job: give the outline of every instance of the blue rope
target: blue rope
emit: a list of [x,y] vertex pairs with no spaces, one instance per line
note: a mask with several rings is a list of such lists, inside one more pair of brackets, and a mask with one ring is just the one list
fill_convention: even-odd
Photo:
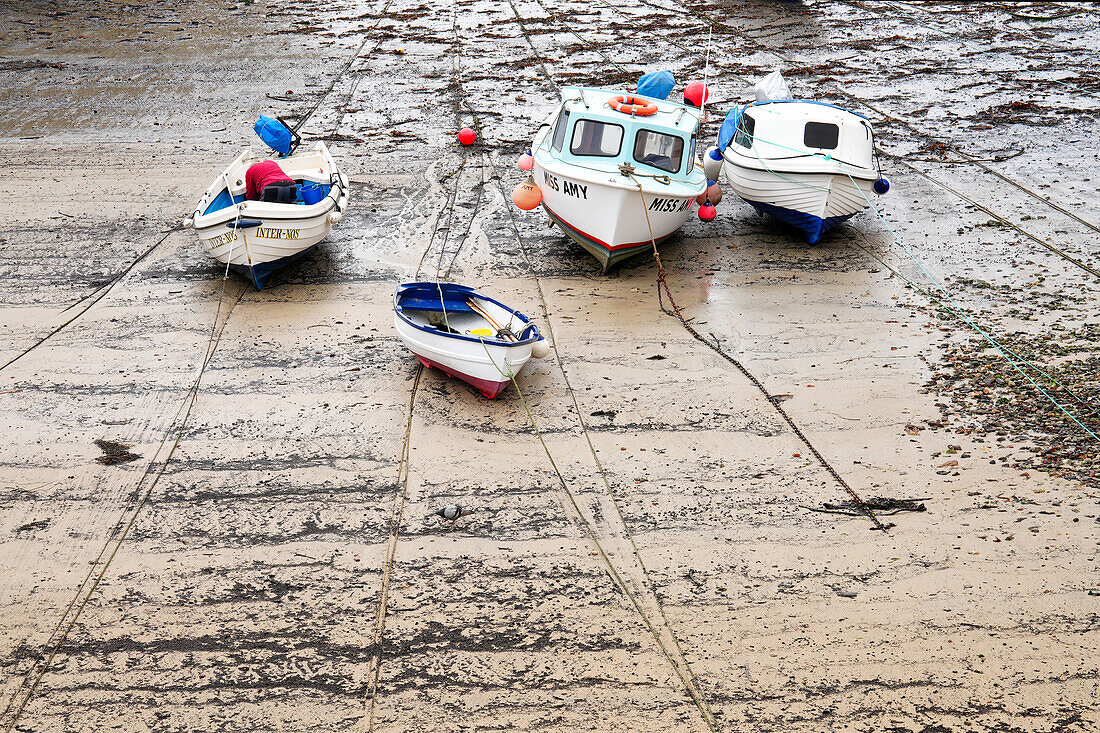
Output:
[[1012,359],[1003,347],[963,311],[961,307],[950,294],[928,270],[912,251],[900,238],[894,230],[864,193],[852,177],[845,172],[845,174],[870,208],[887,228],[896,243],[900,245],[926,276],[950,302],[958,316],[974,329],[978,333],[1018,372],[1063,413],[1094,439],[1100,442],[1100,436],[1086,425],[1050,394]]

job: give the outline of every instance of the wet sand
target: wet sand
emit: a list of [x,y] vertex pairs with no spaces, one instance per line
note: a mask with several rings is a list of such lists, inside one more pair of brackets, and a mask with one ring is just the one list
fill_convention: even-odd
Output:
[[[0,61],[1,363],[0,415],[0,731],[366,730],[1089,731],[1098,729],[1097,448],[961,323],[903,280],[929,285],[891,228],[970,315],[1072,388],[1085,424],[1097,425],[1097,280],[1004,224],[1006,220],[1096,266],[1099,87],[1092,69],[1099,13],[1090,5],[971,9],[956,5],[547,1],[426,3],[385,1],[345,5],[222,3],[4,7]],[[781,64],[796,93],[848,105],[872,116],[893,188],[880,210],[859,215],[812,248],[727,194],[713,224],[691,219],[661,254],[683,311],[754,372],[862,497],[922,498],[927,512],[895,514],[885,535],[864,519],[812,511],[846,499],[752,384],[657,308],[654,262],[641,256],[609,275],[537,214],[514,211],[506,195],[523,177],[513,164],[565,84],[605,85],[667,66],[681,82],[702,77],[708,18],[713,20],[711,139],[726,108],[749,97],[747,82]],[[174,230],[215,174],[248,143],[257,114],[308,114],[302,133],[328,142],[354,182],[348,216],[321,247],[258,293],[208,259],[191,232]],[[513,387],[492,403],[434,370],[420,375],[392,328],[392,291],[441,267],[532,315],[555,345],[518,380],[559,479]],[[1079,216],[1085,225],[961,157],[960,150]],[[97,441],[116,441],[140,457],[106,466]],[[460,150],[453,133],[469,124],[482,131],[478,146]],[[433,513],[453,502],[472,510],[452,525]],[[906,167],[901,159],[999,215],[1001,220]]]

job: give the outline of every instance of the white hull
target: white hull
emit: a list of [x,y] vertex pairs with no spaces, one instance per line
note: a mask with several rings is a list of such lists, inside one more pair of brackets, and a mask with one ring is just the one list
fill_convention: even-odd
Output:
[[831,104],[802,100],[778,100],[761,102],[730,111],[719,132],[723,169],[729,186],[742,198],[756,208],[800,229],[811,244],[818,242],[825,231],[867,208],[876,182],[880,177],[875,160],[873,132],[867,118]]
[[578,168],[541,161],[537,155],[533,172],[535,181],[542,191],[542,205],[565,233],[584,247],[600,261],[606,271],[615,264],[633,255],[652,248],[653,240],[660,242],[679,230],[695,207],[695,197],[705,189],[676,195],[652,179],[642,178],[642,191],[631,179],[620,176],[621,183],[608,180],[611,176],[599,176]]
[[842,173],[818,172],[773,172],[743,165],[726,157],[722,166],[727,182],[738,195],[747,201],[765,204],[803,213],[822,219],[849,217],[866,209],[872,192],[873,181],[855,177],[851,178]]
[[[532,344],[504,346],[486,343],[472,344],[429,334],[413,327],[395,315],[394,322],[400,339],[413,354],[452,375],[473,383],[485,392],[494,396],[511,382],[511,376],[517,376],[531,357]],[[492,390],[494,384],[497,390]]]

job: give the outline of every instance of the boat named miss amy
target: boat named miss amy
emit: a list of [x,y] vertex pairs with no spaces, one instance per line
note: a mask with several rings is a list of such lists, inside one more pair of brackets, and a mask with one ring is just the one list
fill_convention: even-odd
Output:
[[695,155],[701,111],[688,105],[626,93],[591,88],[569,87],[562,90],[562,103],[539,129],[532,143],[534,181],[542,193],[542,205],[552,221],[600,262],[605,272],[628,257],[647,251],[676,232],[684,223],[700,195],[707,190],[707,178]]

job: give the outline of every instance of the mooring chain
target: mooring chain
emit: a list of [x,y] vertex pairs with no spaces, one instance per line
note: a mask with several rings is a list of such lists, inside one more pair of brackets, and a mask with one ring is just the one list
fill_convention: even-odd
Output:
[[[692,336],[709,347],[724,359],[735,366],[767,399],[790,427],[794,433],[813,454],[821,465],[852,498],[855,503],[873,523],[876,530],[886,531],[889,527],[883,524],[862,499],[816,448],[800,428],[756,376],[751,373],[741,362],[714,343],[702,337],[688,322],[675,302],[665,278],[665,271],[658,256],[658,297],[661,310],[669,315],[675,316]],[[661,292],[663,287],[673,310],[666,308],[663,302]]]
[[[724,350],[717,344],[704,338],[688,321],[675,301],[666,279],[667,273],[659,256],[641,184],[632,172],[623,170],[624,175],[628,175],[637,185],[650,234],[654,257],[658,270],[656,281],[659,307],[666,314],[677,318],[683,326],[694,338],[707,346],[724,359],[733,365],[761,392],[789,426],[795,434],[817,459],[821,465],[850,496],[855,504],[873,523],[874,529],[886,532],[889,527],[881,522],[863,499],[859,496],[816,448],[805,434],[778,402],[773,397],[762,382],[745,367],[740,361]],[[667,296],[673,310],[665,307],[662,294],[662,289]]]

